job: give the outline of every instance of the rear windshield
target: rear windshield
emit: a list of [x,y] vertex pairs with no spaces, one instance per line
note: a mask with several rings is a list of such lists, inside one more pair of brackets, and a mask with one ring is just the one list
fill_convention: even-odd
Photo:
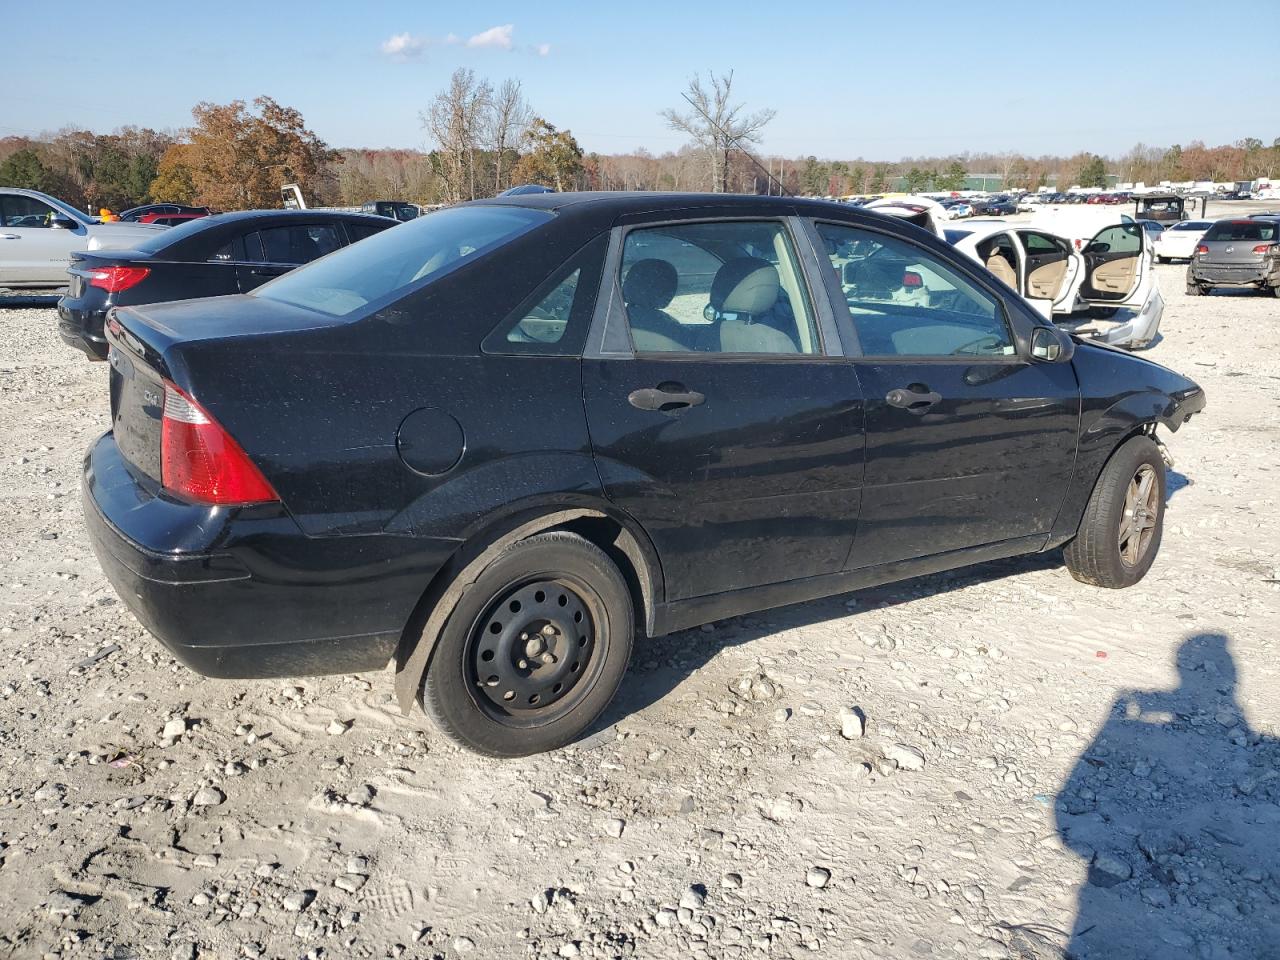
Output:
[[1171,230],[1198,231],[1203,231],[1207,229],[1211,226],[1211,222],[1207,221],[1184,221],[1167,228]]
[[1214,224],[1202,238],[1207,241],[1265,241],[1270,242],[1276,240],[1277,224],[1264,221],[1221,221]]
[[177,224],[163,231],[157,231],[143,240],[131,245],[136,250],[150,254],[156,254],[176,243],[201,232],[222,221],[216,214],[210,216],[180,220]]
[[957,243],[964,238],[971,235],[973,231],[954,229],[948,229],[944,231],[946,241],[952,244]]
[[442,210],[385,231],[296,270],[256,290],[252,295],[307,308],[334,316],[345,316],[370,305],[380,306],[399,297],[550,220],[551,212],[506,206],[465,206]]

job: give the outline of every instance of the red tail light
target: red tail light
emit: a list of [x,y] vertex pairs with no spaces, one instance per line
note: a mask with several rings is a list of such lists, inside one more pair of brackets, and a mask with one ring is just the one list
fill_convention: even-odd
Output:
[[1252,252],[1256,254],[1264,254],[1273,250],[1276,246],[1276,244],[1267,243],[1257,245],[1254,247]]
[[912,271],[906,271],[903,276],[902,285],[906,288],[923,288],[923,278],[919,273]]
[[1209,254],[1209,248],[1204,244],[1198,244],[1195,253],[1200,254]]
[[96,269],[89,273],[89,285],[101,288],[110,293],[118,292],[129,289],[139,283],[149,275],[150,269],[145,267],[127,266],[110,266]]
[[209,504],[241,504],[277,501],[279,497],[266,479],[235,440],[202,408],[175,385],[165,381],[161,449],[162,481],[165,488],[186,499]]

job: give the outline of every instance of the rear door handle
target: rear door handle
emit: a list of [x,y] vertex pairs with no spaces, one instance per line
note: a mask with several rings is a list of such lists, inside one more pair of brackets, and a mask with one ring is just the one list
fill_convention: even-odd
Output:
[[687,390],[681,383],[664,383],[655,388],[642,388],[631,392],[628,396],[628,402],[637,409],[666,412],[697,406],[705,402],[705,395],[699,392]]
[[941,395],[917,384],[914,384],[907,388],[896,388],[889,391],[886,396],[885,401],[891,406],[907,410],[907,412],[919,415],[924,413],[930,408],[942,400]]
[[21,239],[20,235],[9,234],[0,234],[0,239],[9,240],[16,240]]

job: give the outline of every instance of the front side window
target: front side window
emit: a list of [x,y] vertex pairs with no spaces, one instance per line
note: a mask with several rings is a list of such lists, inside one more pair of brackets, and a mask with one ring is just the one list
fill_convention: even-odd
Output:
[[889,357],[950,356],[1016,357],[1016,348],[999,299],[970,281],[931,252],[898,238],[852,226],[820,223],[815,226],[825,242],[830,262],[837,276],[864,355]]
[[547,211],[500,205],[449,207],[346,247],[321,261],[294,271],[257,289],[251,294],[336,316],[345,316],[372,305],[386,304],[548,222],[554,215]]
[[9,227],[47,228],[57,213],[51,206],[33,198],[18,194],[12,194],[0,198],[3,215],[3,225]]
[[1104,230],[1095,236],[1083,252],[1089,254],[1139,254],[1143,248],[1142,229],[1137,223],[1126,223],[1115,225]]
[[790,238],[783,224],[771,220],[709,223],[687,223],[632,230],[625,238],[621,268],[621,289],[633,345],[636,352],[797,355],[822,352],[802,275]]

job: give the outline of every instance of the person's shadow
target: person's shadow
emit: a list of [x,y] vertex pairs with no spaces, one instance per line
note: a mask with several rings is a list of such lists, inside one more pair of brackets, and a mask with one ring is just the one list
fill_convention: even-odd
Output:
[[1077,916],[1067,953],[1073,960],[1157,960],[1208,960],[1280,958],[1280,740],[1253,732],[1235,699],[1236,671],[1225,634],[1197,634],[1186,638],[1178,652],[1179,687],[1166,691],[1133,691],[1117,698],[1101,731],[1080,758],[1055,802],[1056,827],[1065,845],[1088,863],[1088,877],[1080,892]]

